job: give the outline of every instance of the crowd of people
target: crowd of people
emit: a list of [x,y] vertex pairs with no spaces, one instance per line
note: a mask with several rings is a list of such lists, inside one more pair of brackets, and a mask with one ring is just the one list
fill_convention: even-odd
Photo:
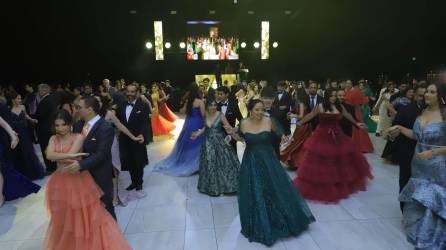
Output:
[[[400,199],[404,225],[409,241],[420,249],[446,249],[446,223],[444,202],[446,198],[446,126],[444,121],[446,104],[446,84],[418,81],[402,82],[398,85],[390,81],[372,88],[368,81],[328,81],[324,86],[315,81],[281,81],[271,86],[267,81],[237,83],[230,86],[227,82],[215,89],[206,80],[190,85],[187,92],[179,97],[185,118],[184,125],[172,151],[165,159],[154,164],[154,171],[173,176],[199,175],[197,191],[211,196],[237,195],[242,234],[250,240],[271,246],[280,238],[299,235],[315,220],[305,200],[310,200],[322,203],[336,203],[356,192],[366,190],[368,182],[374,178],[369,164],[363,154],[375,151],[370,135],[387,141],[383,156],[400,165]],[[50,216],[50,222],[45,243],[45,249],[130,249],[115,221],[114,205],[126,205],[130,198],[143,198],[144,169],[149,163],[146,146],[149,142],[170,138],[177,117],[171,109],[172,87],[169,81],[150,84],[127,83],[122,79],[113,84],[107,78],[95,90],[90,82],[80,87],[38,85],[36,93],[32,85],[25,85],[24,98],[11,86],[0,92],[1,168],[0,188],[4,195],[0,201],[16,199],[39,191],[40,187],[31,181],[50,175],[46,190],[46,203]],[[129,171],[132,183],[123,190],[119,185],[120,171]],[[241,162],[237,156],[237,140],[246,145]],[[32,143],[39,143],[44,161],[40,162]],[[292,181],[286,171],[296,171],[296,177]]]

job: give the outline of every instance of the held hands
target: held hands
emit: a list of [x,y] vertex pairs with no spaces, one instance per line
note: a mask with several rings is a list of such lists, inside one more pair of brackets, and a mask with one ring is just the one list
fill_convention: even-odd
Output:
[[231,135],[227,135],[224,140],[224,141],[226,145],[230,145],[231,139],[232,141],[232,136]]
[[395,137],[399,136],[400,132],[401,132],[399,126],[400,125],[395,125],[397,126],[393,126],[384,131],[384,133],[383,134],[388,136],[392,138],[397,138]]
[[140,144],[144,143],[144,139],[143,135],[139,134],[141,135],[139,135],[136,137],[132,138],[133,140],[134,141],[139,143]]
[[82,157],[86,157],[89,156],[89,153],[73,153],[69,155],[69,159],[75,160],[74,159]]
[[433,150],[427,150],[425,151],[424,151],[420,153],[417,154],[418,157],[422,160],[427,160],[431,159],[434,155],[434,154]]
[[61,172],[68,173],[76,173],[80,171],[80,168],[79,161],[75,160],[67,160],[68,165],[61,170]]
[[197,139],[198,135],[198,133],[200,132],[196,131],[192,133],[190,139],[194,140]]

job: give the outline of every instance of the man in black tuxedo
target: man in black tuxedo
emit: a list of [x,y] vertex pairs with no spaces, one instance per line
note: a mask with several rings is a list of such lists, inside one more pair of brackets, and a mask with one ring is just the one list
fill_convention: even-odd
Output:
[[[337,97],[340,103],[353,118],[355,118],[354,113],[354,107],[346,103],[345,102],[345,92],[343,89],[339,89],[338,91],[337,89]],[[354,124],[352,124],[350,120],[349,120],[343,116],[339,122],[340,126],[344,133],[350,137],[352,137],[352,126],[354,126]]]
[[57,110],[58,103],[55,94],[50,93],[50,86],[46,84],[41,84],[38,86],[39,102],[37,106],[35,117],[38,121],[36,128],[36,132],[45,164],[47,173],[49,174],[55,171],[57,167],[56,163],[51,161],[47,160],[46,153],[46,149],[48,145],[50,137],[52,136],[53,117]]
[[[400,168],[399,175],[399,188],[400,192],[405,186],[409,180],[411,176],[411,161],[413,157],[416,145],[416,141],[405,136],[399,134],[399,130],[395,130],[389,135],[393,138],[395,138],[395,151],[398,163]],[[415,91],[415,100],[408,105],[400,108],[399,112],[396,115],[393,122],[393,125],[400,125],[408,129],[412,129],[415,122],[416,118],[420,115],[424,108],[424,95],[426,91],[425,86],[418,86]],[[400,204],[401,211],[403,211],[404,205],[403,201]]]
[[[316,108],[317,108],[318,104],[322,103],[323,101],[323,97],[317,94],[318,89],[318,85],[317,82],[313,82],[315,81],[311,82],[310,83],[308,89],[309,93],[305,101],[305,103],[309,109],[311,111]],[[318,118],[316,115],[310,122],[312,124],[313,132],[319,122]]]
[[[261,94],[261,101],[263,102],[265,111],[264,115],[272,120],[273,126],[281,126],[278,128],[274,128],[277,130],[281,131],[282,129],[281,125],[279,122],[280,113],[279,108],[274,104],[276,104],[275,99],[276,94],[273,88],[267,86],[262,89]],[[273,133],[273,135],[271,138],[271,142],[276,153],[278,158],[280,155],[280,146],[282,137],[277,134],[278,133]]]
[[126,89],[127,101],[119,106],[117,112],[117,117],[123,125],[127,127],[131,133],[140,138],[140,141],[134,141],[122,132],[119,137],[119,147],[122,170],[127,170],[130,172],[132,183],[127,188],[128,191],[135,189],[140,192],[143,188],[143,183],[144,167],[149,163],[147,153],[146,145],[144,142],[144,133],[150,118],[149,111],[146,104],[144,103],[138,98],[139,92],[135,84],[129,84]]
[[96,183],[104,193],[101,199],[105,205],[108,212],[116,219],[114,208],[112,202],[113,192],[112,175],[111,148],[114,136],[114,130],[111,124],[99,116],[100,105],[98,101],[95,97],[89,96],[82,98],[79,104],[80,107],[79,112],[80,117],[84,122],[82,133],[85,138],[83,146],[83,152],[89,154],[88,157],[78,161],[76,160],[71,160],[66,168],[67,173],[74,173],[80,171],[84,171],[88,170]]
[[[227,120],[231,127],[235,127],[236,121],[239,120],[239,124],[243,118],[243,117],[240,111],[237,100],[234,98],[229,98],[229,88],[224,86],[222,86],[218,88],[216,92],[218,103],[217,109],[223,114],[225,115]],[[236,141],[231,141],[231,145],[236,151]]]
[[279,115],[278,120],[280,123],[284,131],[283,131],[285,135],[289,135],[291,132],[291,126],[290,121],[288,118],[288,113],[290,112],[292,105],[292,98],[291,94],[287,91],[286,92],[287,84],[285,81],[280,81],[277,85],[277,91],[275,101],[275,106],[277,106],[279,110]]

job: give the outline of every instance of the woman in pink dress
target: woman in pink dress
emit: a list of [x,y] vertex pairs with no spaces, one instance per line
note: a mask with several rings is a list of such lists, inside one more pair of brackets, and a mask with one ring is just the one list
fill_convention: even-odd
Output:
[[120,230],[119,226],[113,218],[104,207],[100,199],[102,192],[93,179],[88,171],[84,171],[75,173],[68,173],[64,172],[64,167],[67,160],[72,159],[77,159],[83,156],[88,156],[84,153],[80,153],[84,138],[85,136],[71,133],[72,117],[65,110],[60,110],[57,114],[54,122],[56,134],[50,138],[49,144],[47,150],[47,159],[57,161],[58,166],[57,170],[49,179],[46,189],[45,203],[49,213],[50,220],[44,243],[44,249],[59,250],[124,250],[131,249]]

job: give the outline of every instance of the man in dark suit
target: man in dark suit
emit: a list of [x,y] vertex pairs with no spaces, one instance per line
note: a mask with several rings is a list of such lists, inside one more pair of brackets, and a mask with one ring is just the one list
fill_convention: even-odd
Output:
[[226,117],[228,121],[228,122],[233,128],[235,125],[237,120],[240,122],[243,118],[243,117],[240,111],[237,100],[234,98],[229,98],[229,88],[224,86],[222,86],[217,89],[218,111],[222,112]]
[[[218,102],[217,110],[219,111],[226,116],[226,118],[231,127],[235,127],[235,126],[237,119],[240,123],[243,118],[243,117],[240,111],[237,100],[233,98],[229,98],[229,88],[224,86],[222,86],[217,89],[216,94]],[[236,152],[236,141],[231,141],[231,145]]]
[[[415,149],[416,141],[409,138],[403,135],[399,135],[399,130],[395,130],[390,134],[391,138],[395,138],[395,151],[398,163],[400,168],[399,177],[399,187],[400,192],[405,186],[409,180],[411,176],[411,162]],[[424,95],[426,90],[425,86],[418,86],[415,91],[415,100],[408,105],[400,108],[399,112],[397,113],[393,122],[393,125],[400,125],[407,128],[412,129],[416,119],[421,113],[424,107]],[[404,203],[401,202],[400,205],[401,211],[403,211]]]
[[145,130],[149,121],[149,111],[145,103],[144,103],[138,98],[139,92],[135,84],[129,84],[126,89],[127,101],[119,106],[117,112],[117,117],[123,125],[127,127],[131,133],[140,138],[140,141],[134,141],[123,133],[120,134],[119,139],[119,147],[122,170],[129,170],[132,182],[127,188],[127,190],[131,190],[135,189],[140,192],[143,188],[143,182],[144,168],[148,163],[147,149],[143,137]]
[[292,105],[292,98],[290,93],[286,91],[287,85],[288,84],[284,81],[280,81],[277,85],[277,91],[275,101],[275,106],[277,106],[279,110],[279,115],[278,120],[280,123],[284,131],[283,131],[285,135],[289,135],[291,132],[290,128],[291,128],[290,120],[288,118],[288,113],[290,112]]
[[[278,131],[282,131],[282,129],[281,125],[278,120],[280,116],[280,112],[278,107],[276,106],[275,97],[276,94],[273,88],[267,86],[262,89],[261,94],[261,99],[264,105],[265,112],[264,115],[272,120],[273,126],[275,126],[275,130]],[[280,136],[276,133],[275,132],[271,138],[271,142],[276,153],[278,158],[280,156],[280,152],[281,136]],[[281,127],[276,127],[279,126]]]
[[[345,102],[345,92],[343,89],[339,89],[338,91],[337,89],[337,97],[342,106],[344,106],[344,107],[349,114],[354,118],[354,107],[346,103]],[[352,137],[352,126],[354,126],[354,124],[352,124],[350,120],[349,120],[343,116],[339,122],[340,126],[344,133],[350,137]]]
[[[323,101],[323,97],[317,94],[318,89],[318,85],[317,82],[311,81],[308,88],[309,93],[307,99],[306,97],[305,103],[310,110],[311,111],[316,108],[317,108],[318,104],[322,103]],[[310,122],[312,124],[313,132],[319,122],[318,118],[316,115]]]
[[96,183],[104,193],[101,199],[105,205],[108,212],[116,219],[114,208],[112,202],[113,191],[112,176],[111,148],[114,136],[114,130],[111,124],[98,115],[100,105],[96,98],[91,96],[82,98],[79,104],[80,107],[79,112],[80,118],[85,122],[82,130],[82,134],[85,138],[83,146],[83,152],[89,154],[88,157],[78,161],[76,160],[69,161],[69,165],[64,169],[69,173],[74,173],[80,171],[84,171],[88,170]]
[[56,113],[58,104],[56,98],[54,94],[50,93],[50,86],[46,84],[40,84],[38,87],[38,92],[40,99],[37,108],[35,116],[38,121],[36,128],[36,132],[45,164],[47,173],[50,174],[55,171],[57,167],[56,163],[51,161],[47,160],[46,153],[46,149],[48,145],[49,140],[52,135],[53,117]]

